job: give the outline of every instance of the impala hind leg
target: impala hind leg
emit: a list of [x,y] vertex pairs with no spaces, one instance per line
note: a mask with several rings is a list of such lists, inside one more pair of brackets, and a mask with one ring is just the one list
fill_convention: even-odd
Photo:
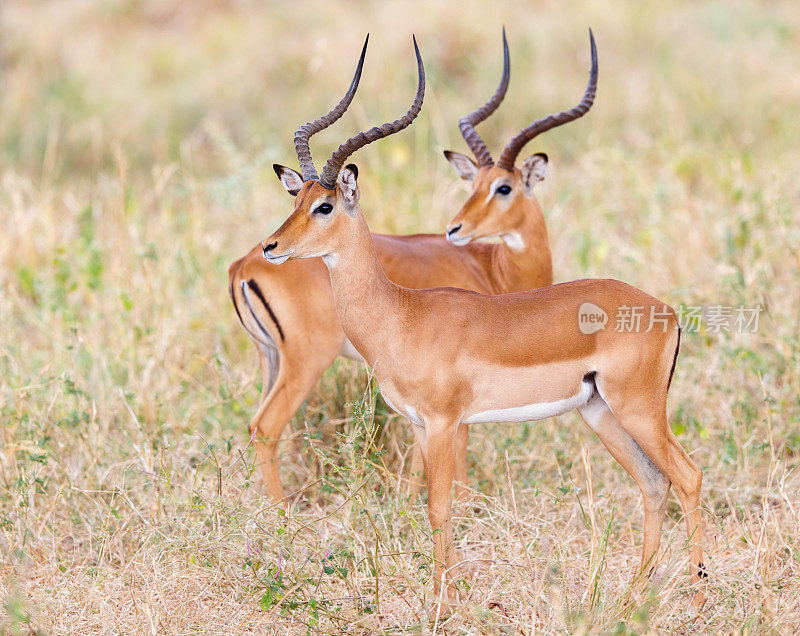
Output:
[[[683,509],[686,525],[688,549],[693,578],[698,582],[706,579],[708,575],[703,563],[702,544],[701,491],[703,472],[689,456],[672,433],[667,419],[665,403],[656,408],[648,408],[648,405],[636,404],[630,402],[623,404],[617,409],[612,401],[610,404],[620,423],[627,433],[634,438],[641,448],[666,476],[675,488]],[[693,600],[694,605],[700,605],[706,600],[703,591],[698,591]],[[648,410],[653,414],[647,416]]]
[[644,508],[644,534],[641,563],[636,575],[635,581],[643,574],[649,576],[655,569],[670,482],[631,436],[623,429],[596,390],[589,402],[579,411],[586,424],[597,434],[603,444],[613,457],[633,478],[642,493]]
[[[279,353],[277,374],[270,388],[270,381],[264,372],[264,385],[266,392],[256,413],[249,424],[250,435],[255,435],[254,443],[260,468],[270,497],[277,501],[284,497],[284,490],[280,479],[279,466],[278,445],[282,433],[324,372],[337,356],[338,348],[324,356],[318,350],[317,355],[312,358],[301,359],[286,349]],[[262,369],[266,368],[262,360]]]
[[[703,472],[691,458],[679,442],[667,424],[670,458],[677,481],[674,481],[685,515],[687,536],[692,566],[696,568],[693,576],[697,582],[705,582],[708,577],[708,573],[703,562],[702,543],[703,539],[702,527],[701,494]],[[692,603],[697,606],[703,605],[706,597],[703,591],[697,590]]]

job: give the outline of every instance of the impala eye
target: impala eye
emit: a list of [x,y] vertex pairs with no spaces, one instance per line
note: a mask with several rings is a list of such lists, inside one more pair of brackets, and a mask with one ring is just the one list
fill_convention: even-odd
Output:
[[505,195],[509,194],[512,190],[512,188],[508,185],[502,185],[496,189],[496,193],[501,195]]
[[332,212],[332,205],[328,203],[322,203],[314,209],[313,213],[315,214],[319,213],[320,214],[326,215]]

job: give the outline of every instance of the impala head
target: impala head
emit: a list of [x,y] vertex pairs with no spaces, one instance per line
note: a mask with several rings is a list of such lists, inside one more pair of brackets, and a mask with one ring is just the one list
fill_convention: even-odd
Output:
[[[291,258],[325,257],[330,254],[338,252],[341,246],[338,242],[348,235],[344,226],[358,217],[359,190],[357,184],[358,169],[355,165],[349,164],[339,172],[336,184],[331,188],[324,186],[320,181],[314,180],[299,184],[293,213],[274,234],[261,244],[265,258],[272,263],[279,264]],[[276,165],[276,172],[282,167]]]
[[597,53],[593,35],[590,29],[590,38],[592,65],[588,85],[582,100],[575,108],[534,121],[515,136],[504,149],[496,164],[484,142],[473,127],[487,118],[499,107],[508,87],[510,63],[505,31],[503,30],[504,63],[503,74],[497,91],[484,106],[461,118],[459,122],[462,135],[475,156],[476,160],[462,154],[450,151],[444,153],[461,178],[472,183],[472,194],[447,227],[447,239],[457,245],[464,245],[475,239],[495,237],[503,237],[512,245],[516,229],[529,214],[538,214],[541,218],[541,211],[534,195],[534,186],[545,178],[548,159],[546,154],[538,153],[528,156],[519,166],[515,165],[522,148],[537,135],[583,116],[593,105],[597,81]]
[[418,71],[418,85],[415,98],[410,108],[402,118],[357,134],[346,141],[330,157],[319,177],[312,161],[309,146],[309,137],[325,128],[341,117],[351,102],[359,82],[367,46],[367,36],[353,80],[346,94],[339,104],[325,116],[301,126],[295,135],[295,147],[301,168],[301,173],[275,163],[274,168],[279,179],[287,191],[295,197],[294,211],[279,229],[261,244],[265,258],[276,265],[293,258],[325,257],[338,251],[347,235],[343,228],[361,218],[358,204],[360,193],[357,183],[358,169],[352,163],[343,168],[346,159],[365,145],[403,130],[415,119],[421,108],[425,89],[425,72],[416,39],[413,39]]
[[[475,239],[503,237],[512,245],[515,230],[532,214],[542,214],[534,193],[534,185],[545,178],[548,158],[546,154],[540,153],[529,156],[519,168],[515,167],[509,170],[493,165],[478,167],[466,156],[448,152],[447,157],[454,165],[469,162],[472,167],[472,193],[460,210],[447,226],[447,239],[456,245],[464,245]],[[464,174],[460,169],[459,174],[464,178]]]

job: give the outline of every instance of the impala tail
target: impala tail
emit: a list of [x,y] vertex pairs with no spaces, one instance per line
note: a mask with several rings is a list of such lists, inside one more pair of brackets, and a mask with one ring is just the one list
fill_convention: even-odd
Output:
[[681,328],[678,324],[677,331],[677,339],[676,346],[668,379],[667,390],[671,387],[671,383],[673,379],[678,357],[680,348],[681,336]]

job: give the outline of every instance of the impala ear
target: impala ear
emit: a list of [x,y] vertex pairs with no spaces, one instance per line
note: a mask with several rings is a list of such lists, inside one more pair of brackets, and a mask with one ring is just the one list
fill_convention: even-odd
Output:
[[444,154],[447,159],[453,166],[456,170],[461,178],[468,181],[473,181],[478,172],[478,167],[474,161],[469,157],[460,153],[447,150],[445,149]]
[[355,206],[359,199],[360,193],[357,183],[358,173],[358,169],[356,165],[352,164],[348,164],[340,172],[337,180],[339,188],[348,207]]
[[277,164],[273,164],[273,168],[281,183],[290,195],[295,196],[298,194],[303,184],[303,180],[301,175],[293,169]]
[[525,185],[530,188],[536,183],[544,180],[547,171],[548,157],[545,153],[537,153],[526,158],[521,167],[521,172]]

